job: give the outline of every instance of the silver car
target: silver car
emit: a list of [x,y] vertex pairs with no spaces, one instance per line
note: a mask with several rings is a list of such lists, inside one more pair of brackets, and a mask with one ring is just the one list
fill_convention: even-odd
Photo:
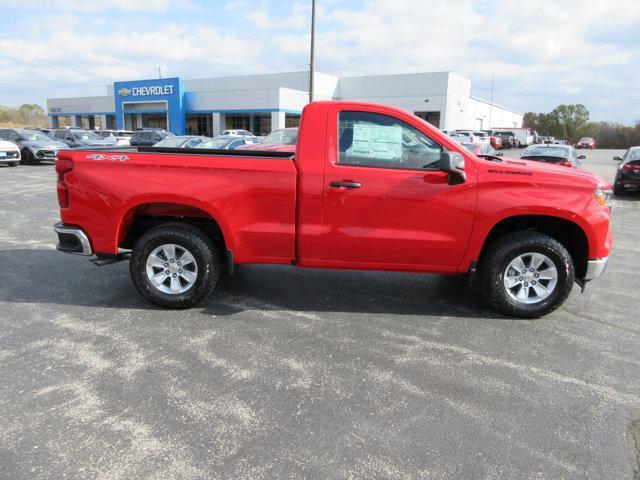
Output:
[[66,129],[60,129],[55,131],[53,135],[55,139],[65,143],[69,148],[106,148],[113,147],[112,143],[93,132],[88,130]]
[[0,129],[0,138],[7,141],[14,143],[19,146],[22,156],[21,164],[39,164],[43,161],[56,161],[58,150],[68,148],[66,144],[62,143],[39,131],[26,129]]

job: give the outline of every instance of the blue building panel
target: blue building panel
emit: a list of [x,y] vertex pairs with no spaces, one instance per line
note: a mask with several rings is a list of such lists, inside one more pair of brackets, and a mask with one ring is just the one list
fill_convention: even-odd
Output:
[[[185,133],[185,95],[183,83],[178,77],[147,80],[143,80],[119,82],[114,82],[114,90],[117,128],[124,129],[124,114],[150,113],[167,113],[168,121],[168,130],[176,134],[181,135]],[[157,102],[165,102],[167,107],[156,109],[145,109],[143,105],[138,105],[136,110],[126,110],[125,105],[130,104],[159,103]]]

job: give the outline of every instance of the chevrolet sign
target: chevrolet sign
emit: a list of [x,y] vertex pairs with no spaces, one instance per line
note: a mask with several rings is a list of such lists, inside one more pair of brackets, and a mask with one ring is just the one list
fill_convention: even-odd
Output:
[[117,92],[121,96],[148,96],[169,95],[173,95],[174,91],[174,85],[165,85],[163,86],[154,86],[134,87],[130,89],[126,88],[122,88]]

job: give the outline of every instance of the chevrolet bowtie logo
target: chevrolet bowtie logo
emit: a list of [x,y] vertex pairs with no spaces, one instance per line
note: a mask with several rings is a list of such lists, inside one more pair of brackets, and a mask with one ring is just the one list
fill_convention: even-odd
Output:
[[118,92],[119,95],[122,96],[128,96],[131,92],[131,90],[127,88],[121,88]]

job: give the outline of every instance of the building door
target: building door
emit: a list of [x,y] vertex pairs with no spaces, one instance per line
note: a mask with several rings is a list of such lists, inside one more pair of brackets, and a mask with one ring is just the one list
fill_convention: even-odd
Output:
[[437,128],[440,128],[440,111],[429,111],[427,112],[413,112],[417,117],[421,118]]
[[[155,128],[160,129],[167,130],[167,114],[146,114],[146,123],[149,128]],[[144,113],[143,116],[143,124],[145,123],[144,120]]]

